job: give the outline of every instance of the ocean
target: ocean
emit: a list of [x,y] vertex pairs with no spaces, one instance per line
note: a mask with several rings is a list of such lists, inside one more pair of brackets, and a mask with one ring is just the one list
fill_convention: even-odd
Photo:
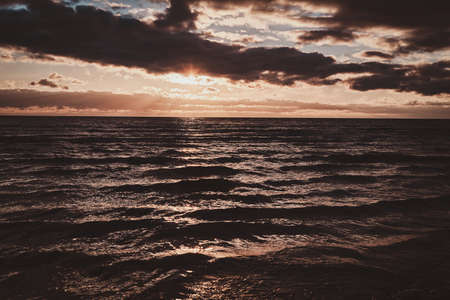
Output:
[[37,117],[0,117],[0,299],[450,299],[450,120],[184,118]]

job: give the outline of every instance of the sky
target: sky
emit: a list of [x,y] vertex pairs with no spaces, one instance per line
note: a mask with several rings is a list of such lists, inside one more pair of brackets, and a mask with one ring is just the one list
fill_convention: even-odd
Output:
[[179,0],[0,0],[0,115],[161,116],[186,117],[304,117],[371,118],[450,118],[450,0],[384,0],[372,1],[350,0]]

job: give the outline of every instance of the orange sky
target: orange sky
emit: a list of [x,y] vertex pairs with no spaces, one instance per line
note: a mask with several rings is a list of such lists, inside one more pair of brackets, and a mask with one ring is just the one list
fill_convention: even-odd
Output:
[[[357,3],[353,1],[233,1],[197,0],[149,1],[145,0],[123,1],[84,1],[12,0],[0,5],[0,22],[7,25],[0,29],[0,114],[66,115],[197,116],[296,117],[450,118],[450,79],[449,22],[440,11],[449,5],[444,0],[427,7],[417,1],[409,1],[407,7]],[[364,18],[366,9],[371,9],[372,15]],[[418,15],[421,10],[429,14]]]

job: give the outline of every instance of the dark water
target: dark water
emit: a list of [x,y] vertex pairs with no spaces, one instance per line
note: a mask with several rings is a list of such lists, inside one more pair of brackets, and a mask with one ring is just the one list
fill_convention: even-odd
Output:
[[263,299],[450,299],[450,120],[238,119],[76,118],[1,117],[0,122],[0,295],[2,299],[120,298]]

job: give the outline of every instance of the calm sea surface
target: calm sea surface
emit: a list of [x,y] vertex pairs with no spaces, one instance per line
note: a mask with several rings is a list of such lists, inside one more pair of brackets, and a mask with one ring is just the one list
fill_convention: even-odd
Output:
[[0,117],[0,295],[2,299],[122,298],[261,299],[450,299],[450,289],[450,120],[272,119],[92,118]]

